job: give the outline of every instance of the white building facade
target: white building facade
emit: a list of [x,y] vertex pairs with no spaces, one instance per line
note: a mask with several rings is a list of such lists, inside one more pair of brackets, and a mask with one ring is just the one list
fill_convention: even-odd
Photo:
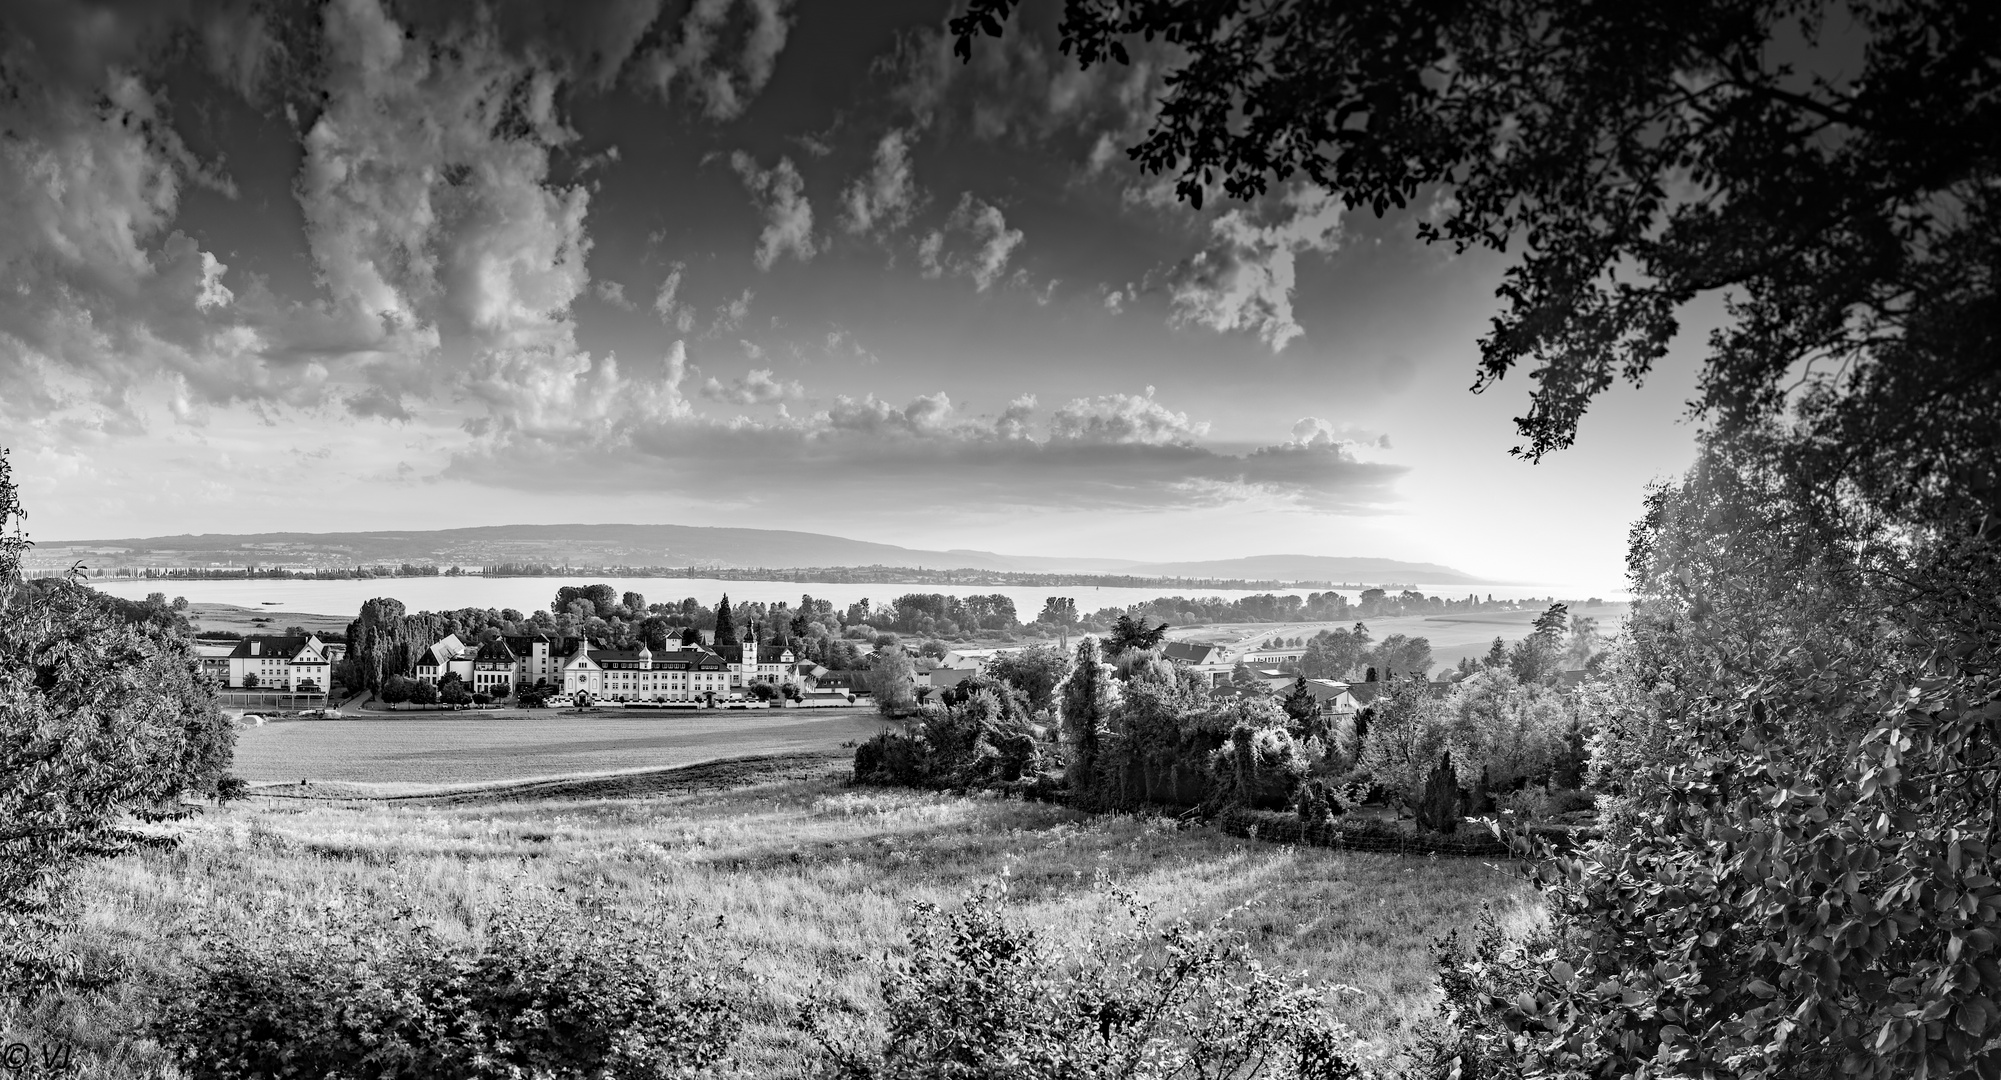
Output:
[[304,637],[258,636],[245,637],[237,643],[227,658],[227,687],[232,690],[243,689],[279,690],[296,693],[327,693],[330,688],[333,658],[328,647],[315,635]]

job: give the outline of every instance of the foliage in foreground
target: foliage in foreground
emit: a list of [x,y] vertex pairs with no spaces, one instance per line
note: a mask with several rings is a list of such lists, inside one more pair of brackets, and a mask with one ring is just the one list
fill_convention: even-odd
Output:
[[613,934],[601,912],[510,905],[489,917],[480,946],[451,942],[404,913],[357,922],[319,936],[294,933],[254,940],[216,937],[154,1025],[156,1035],[188,1076],[201,1080],[233,1080],[279,1076],[472,1080],[528,1077],[636,1080],[687,1075],[722,1059],[741,1029],[731,992],[719,982],[716,966],[698,960],[691,937],[671,935],[655,924],[627,924]]
[[[213,691],[200,676],[186,634],[154,624],[126,622],[92,590],[68,579],[19,588],[19,561],[28,544],[13,525],[21,510],[6,458],[0,453],[0,914],[44,909],[66,870],[79,859],[122,851],[140,837],[131,828],[134,819],[171,816],[182,794],[215,795],[222,791],[234,743],[235,728],[218,710]],[[10,921],[0,932],[0,944],[9,944],[22,922]]]
[[1782,726],[1760,701],[1737,705],[1722,719],[1728,749],[1689,745],[1691,758],[1660,805],[1626,843],[1591,856],[1548,858],[1537,868],[1559,935],[1513,963],[1458,964],[1454,977],[1475,988],[1463,1004],[1468,1054],[1497,1076],[1628,1075],[1643,1067],[1659,1075],[1934,1077],[2001,1076],[2001,890],[1983,785],[1967,784],[1965,770],[1994,767],[1990,730],[2001,717],[2001,679],[1944,668],[1933,677],[1888,696],[1881,720],[1836,779],[1825,783],[1800,766],[1779,736]]
[[955,910],[916,904],[908,959],[885,964],[878,980],[887,1021],[879,1037],[834,1031],[832,1004],[814,998],[803,1008],[800,1023],[826,1051],[827,1074],[840,1080],[1050,1080],[1115,1076],[1146,1080],[1233,1078],[1237,1080],[1347,1080],[1358,1075],[1347,1030],[1325,1017],[1327,997],[1340,988],[1297,983],[1245,958],[1240,941],[1215,926],[1155,925],[1150,911],[1128,894],[1114,891],[1125,922],[1072,951],[1064,951],[1005,917],[1002,889],[989,887],[969,895]]
[[1613,798],[1606,845],[1576,856],[1546,858],[1538,869],[1553,933],[1519,952],[1493,949],[1447,973],[1459,996],[1461,1076],[1720,1076],[1758,1078],[2001,1076],[2001,885],[1996,884],[2001,815],[2001,657],[1997,657],[1996,529],[1990,516],[1881,533],[1881,508],[1815,504],[1823,488],[1754,439],[1712,444],[1683,483],[1657,492],[1635,537],[1630,564],[1641,601],[1617,661],[1592,771]]

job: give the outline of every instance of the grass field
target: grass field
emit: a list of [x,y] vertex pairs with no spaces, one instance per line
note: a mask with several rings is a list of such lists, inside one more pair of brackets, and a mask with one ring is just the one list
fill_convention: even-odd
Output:
[[378,793],[408,793],[432,787],[675,767],[719,758],[840,751],[842,744],[870,738],[883,724],[868,712],[841,710],[710,711],[653,715],[587,714],[552,710],[518,714],[444,713],[371,714],[344,720],[283,721],[239,729],[234,772],[252,784],[311,780],[363,785]]
[[748,1029],[727,1074],[750,1077],[803,1075],[813,1059],[788,1022],[802,993],[831,990],[868,1015],[878,1008],[869,959],[901,950],[913,900],[947,902],[1005,873],[1012,914],[1059,940],[1088,934],[1113,908],[1098,875],[1131,888],[1163,914],[1208,919],[1247,904],[1231,921],[1270,963],[1357,988],[1335,1010],[1385,1055],[1401,1046],[1435,1001],[1428,943],[1448,929],[1470,925],[1482,902],[1493,901],[1517,922],[1531,918],[1512,872],[1474,860],[1420,859],[1274,846],[1158,819],[1083,815],[1049,804],[844,786],[845,764],[797,756],[684,770],[685,786],[665,774],[601,782],[600,793],[633,797],[501,798],[357,803],[264,798],[204,815],[188,825],[178,851],[137,853],[92,866],[80,888],[81,944],[89,956],[127,975],[104,990],[45,1001],[32,1012],[0,1010],[0,1041],[72,1042],[86,1077],[162,1075],[144,1023],[206,925],[237,936],[253,927],[321,925],[358,905],[406,904],[450,933],[463,933],[506,894],[604,889],[620,911],[667,910],[711,931],[748,969]]

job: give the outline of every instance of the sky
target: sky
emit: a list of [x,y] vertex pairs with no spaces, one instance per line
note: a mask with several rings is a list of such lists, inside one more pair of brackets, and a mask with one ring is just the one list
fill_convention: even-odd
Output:
[[1714,308],[1684,311],[1682,338],[1643,388],[1615,387],[1585,417],[1576,447],[1532,464],[1510,457],[1527,380],[1468,392],[1506,256],[1423,245],[1413,235],[1426,204],[1379,219],[1295,179],[1250,204],[1217,199],[1194,211],[1124,154],[1145,134],[1174,57],[1162,47],[1082,73],[1056,52],[1055,3],[1035,4],[963,66],[950,53],[947,3],[726,0],[413,5],[378,1],[162,3],[11,3],[0,21],[0,446],[11,447],[32,536],[45,541],[168,534],[609,521],[797,528],[917,547],[1182,560],[1289,552],[1434,561],[1497,580],[1619,588],[1627,533],[1649,483],[1678,475],[1694,457],[1686,403]]

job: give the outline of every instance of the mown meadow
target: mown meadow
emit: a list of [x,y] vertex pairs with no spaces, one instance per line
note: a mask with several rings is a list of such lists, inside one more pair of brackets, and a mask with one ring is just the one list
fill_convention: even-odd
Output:
[[369,912],[404,910],[450,937],[467,937],[508,897],[598,902],[610,920],[663,918],[697,936],[741,994],[747,1028],[720,1072],[740,1076],[800,1076],[814,1070],[815,1050],[792,1023],[803,993],[837,997],[864,1025],[879,1010],[874,965],[904,949],[913,902],[953,903],[977,888],[1004,882],[1008,914],[1060,943],[1091,934],[1119,916],[1111,885],[1126,888],[1163,918],[1225,919],[1267,965],[1355,988],[1333,998],[1332,1015],[1354,1029],[1386,1066],[1431,1016],[1436,998],[1430,942],[1449,930],[1470,927],[1485,903],[1516,928],[1537,917],[1512,869],[1479,861],[1342,853],[1244,840],[1158,816],[1088,815],[1040,802],[849,786],[844,762],[796,763],[728,788],[631,796],[437,804],[260,799],[208,811],[178,827],[180,843],[91,864],[76,889],[74,942],[86,963],[81,985],[0,1015],[0,1041],[73,1046],[74,1076],[174,1075],[148,1026],[207,938],[324,932]]

